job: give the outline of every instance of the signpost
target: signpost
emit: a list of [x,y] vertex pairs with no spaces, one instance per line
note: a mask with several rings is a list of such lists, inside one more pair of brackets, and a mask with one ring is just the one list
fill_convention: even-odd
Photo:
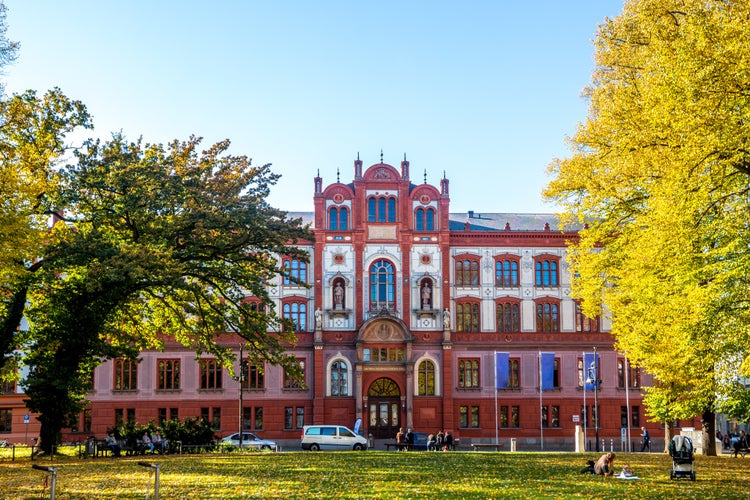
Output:
[[28,425],[30,421],[30,415],[28,414],[24,414],[25,434],[24,443],[28,445]]

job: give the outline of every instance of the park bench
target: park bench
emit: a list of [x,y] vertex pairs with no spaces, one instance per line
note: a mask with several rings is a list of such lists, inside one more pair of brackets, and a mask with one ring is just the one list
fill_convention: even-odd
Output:
[[474,451],[489,450],[500,451],[504,444],[500,443],[470,443]]

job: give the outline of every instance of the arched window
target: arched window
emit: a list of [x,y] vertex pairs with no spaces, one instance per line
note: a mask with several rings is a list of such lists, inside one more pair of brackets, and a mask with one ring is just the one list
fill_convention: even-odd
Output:
[[475,332],[479,331],[479,304],[475,302],[464,302],[456,304],[456,330],[459,332]]
[[555,303],[546,302],[536,303],[536,332],[559,332],[559,306]]
[[348,366],[345,361],[339,359],[332,362],[330,366],[330,396],[348,396],[349,372]]
[[374,310],[386,308],[393,309],[395,300],[395,278],[394,267],[389,261],[383,260],[376,260],[370,267],[370,307]]
[[306,262],[296,259],[285,259],[283,262],[283,285],[300,286],[292,280],[297,280],[304,284],[307,280],[306,271],[307,273]]
[[520,308],[518,303],[507,302],[505,303],[498,303],[496,306],[496,328],[498,332],[503,332],[507,333],[520,331]]
[[582,308],[580,303],[576,302],[575,306],[575,310],[576,332],[599,332],[599,322],[598,318],[589,318],[583,314]]
[[368,200],[368,222],[394,222],[396,218],[396,199],[392,197],[370,197]]
[[434,227],[435,211],[431,209],[420,208],[415,209],[415,230],[420,231],[434,231]]
[[338,208],[331,208],[329,211],[329,229],[332,230],[337,230],[338,228]]
[[348,209],[345,207],[341,207],[339,210],[339,220],[338,222],[339,230],[348,230]]
[[505,288],[518,287],[519,285],[519,265],[517,260],[506,259],[496,260],[495,267],[496,276],[495,277],[496,286]]
[[431,360],[423,360],[418,366],[418,395],[423,396],[434,396],[436,392],[435,365]]
[[478,260],[464,258],[456,260],[455,267],[455,283],[457,286],[470,287],[479,285],[479,264]]
[[293,321],[295,332],[303,332],[307,331],[307,324],[306,303],[302,302],[285,302],[282,308],[283,318]]
[[538,287],[557,287],[559,282],[558,273],[558,260],[546,259],[535,261],[535,285]]

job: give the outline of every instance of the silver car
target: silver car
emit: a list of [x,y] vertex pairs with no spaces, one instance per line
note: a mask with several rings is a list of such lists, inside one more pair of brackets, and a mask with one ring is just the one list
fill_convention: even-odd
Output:
[[[260,450],[277,450],[277,443],[274,441],[261,439],[258,436],[251,432],[242,432],[242,448],[254,448]],[[222,438],[221,442],[225,444],[230,444],[237,447],[240,447],[240,433],[235,433],[233,434]]]

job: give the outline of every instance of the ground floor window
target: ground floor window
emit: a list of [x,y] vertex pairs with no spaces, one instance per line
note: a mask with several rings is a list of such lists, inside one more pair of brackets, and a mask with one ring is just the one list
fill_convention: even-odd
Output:
[[499,423],[500,427],[507,428],[519,428],[519,406],[501,406],[499,410]]
[[559,406],[542,406],[542,426],[548,428],[559,428],[560,426],[559,412],[560,412]]
[[286,407],[285,410],[285,421],[284,428],[288,430],[293,429],[301,429],[304,425],[304,407]]
[[0,409],[0,433],[8,433],[12,432],[12,409]]
[[479,428],[479,406],[459,406],[459,424],[461,428]]

